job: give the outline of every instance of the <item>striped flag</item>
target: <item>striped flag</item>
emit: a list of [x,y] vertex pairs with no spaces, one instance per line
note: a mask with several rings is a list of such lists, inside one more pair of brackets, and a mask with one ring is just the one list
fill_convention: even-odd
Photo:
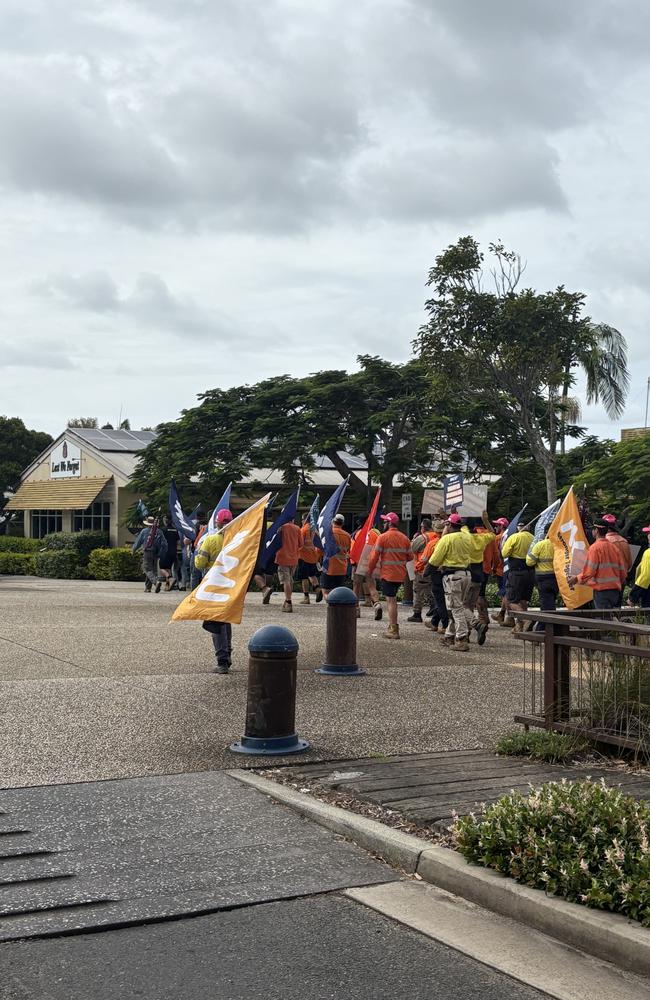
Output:
[[181,536],[194,541],[196,534],[196,528],[189,517],[183,513],[181,501],[174,478],[171,481],[169,497],[169,509],[172,522]]

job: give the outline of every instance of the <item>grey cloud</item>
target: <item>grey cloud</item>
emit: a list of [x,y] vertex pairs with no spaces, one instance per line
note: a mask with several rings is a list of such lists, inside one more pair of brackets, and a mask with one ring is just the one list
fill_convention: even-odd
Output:
[[5,345],[0,353],[0,368],[23,368],[61,370],[73,370],[76,366],[63,350],[58,350],[49,344],[36,341],[25,347],[17,347]]
[[108,272],[100,270],[76,275],[63,274],[53,275],[44,280],[32,284],[32,290],[41,295],[54,298],[71,307],[101,314],[110,314],[114,320],[121,317],[132,323],[145,335],[158,331],[170,332],[176,336],[202,340],[228,338],[238,333],[234,321],[218,310],[203,308],[189,296],[173,294],[164,280],[157,274],[141,272],[131,293],[120,295],[116,284]]

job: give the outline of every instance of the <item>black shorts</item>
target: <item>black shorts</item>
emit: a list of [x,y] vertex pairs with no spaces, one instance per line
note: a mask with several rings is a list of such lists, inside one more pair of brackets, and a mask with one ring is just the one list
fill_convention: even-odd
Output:
[[402,584],[397,582],[381,579],[380,583],[382,594],[386,597],[396,597],[399,589]]
[[318,578],[319,574],[317,564],[305,562],[304,560],[299,560],[296,571],[294,574],[294,579],[298,582],[312,578]]
[[507,600],[514,603],[518,603],[522,601],[530,602],[534,585],[534,574],[533,570],[513,569],[509,569],[508,578],[505,595]]
[[348,582],[348,578],[344,575],[331,575],[324,572],[321,575],[321,585],[324,590],[330,591],[338,587],[346,586]]

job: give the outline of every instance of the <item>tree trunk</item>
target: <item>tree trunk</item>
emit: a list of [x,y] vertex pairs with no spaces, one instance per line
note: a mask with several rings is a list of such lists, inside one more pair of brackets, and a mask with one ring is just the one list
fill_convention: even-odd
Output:
[[555,453],[550,451],[545,445],[540,426],[535,414],[524,405],[520,403],[522,424],[534,459],[543,467],[545,474],[548,504],[553,503],[557,498],[557,482]]
[[557,499],[557,479],[555,461],[551,461],[553,463],[544,465],[547,493],[547,500],[549,505]]
[[335,468],[343,478],[350,477],[349,481],[349,485],[358,496],[362,497],[365,503],[367,495],[367,484],[355,473],[349,469],[345,461],[341,458],[336,449],[329,449],[326,453],[326,457],[330,459]]
[[388,512],[390,510],[393,500],[393,478],[391,474],[390,476],[382,476],[381,483],[381,490],[380,507],[385,507]]

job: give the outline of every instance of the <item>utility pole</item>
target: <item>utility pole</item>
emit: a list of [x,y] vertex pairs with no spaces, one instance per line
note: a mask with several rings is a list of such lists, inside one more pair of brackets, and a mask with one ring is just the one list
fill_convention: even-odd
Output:
[[645,417],[644,428],[647,432],[648,424],[648,405],[650,394],[650,376],[647,381],[646,400]]

